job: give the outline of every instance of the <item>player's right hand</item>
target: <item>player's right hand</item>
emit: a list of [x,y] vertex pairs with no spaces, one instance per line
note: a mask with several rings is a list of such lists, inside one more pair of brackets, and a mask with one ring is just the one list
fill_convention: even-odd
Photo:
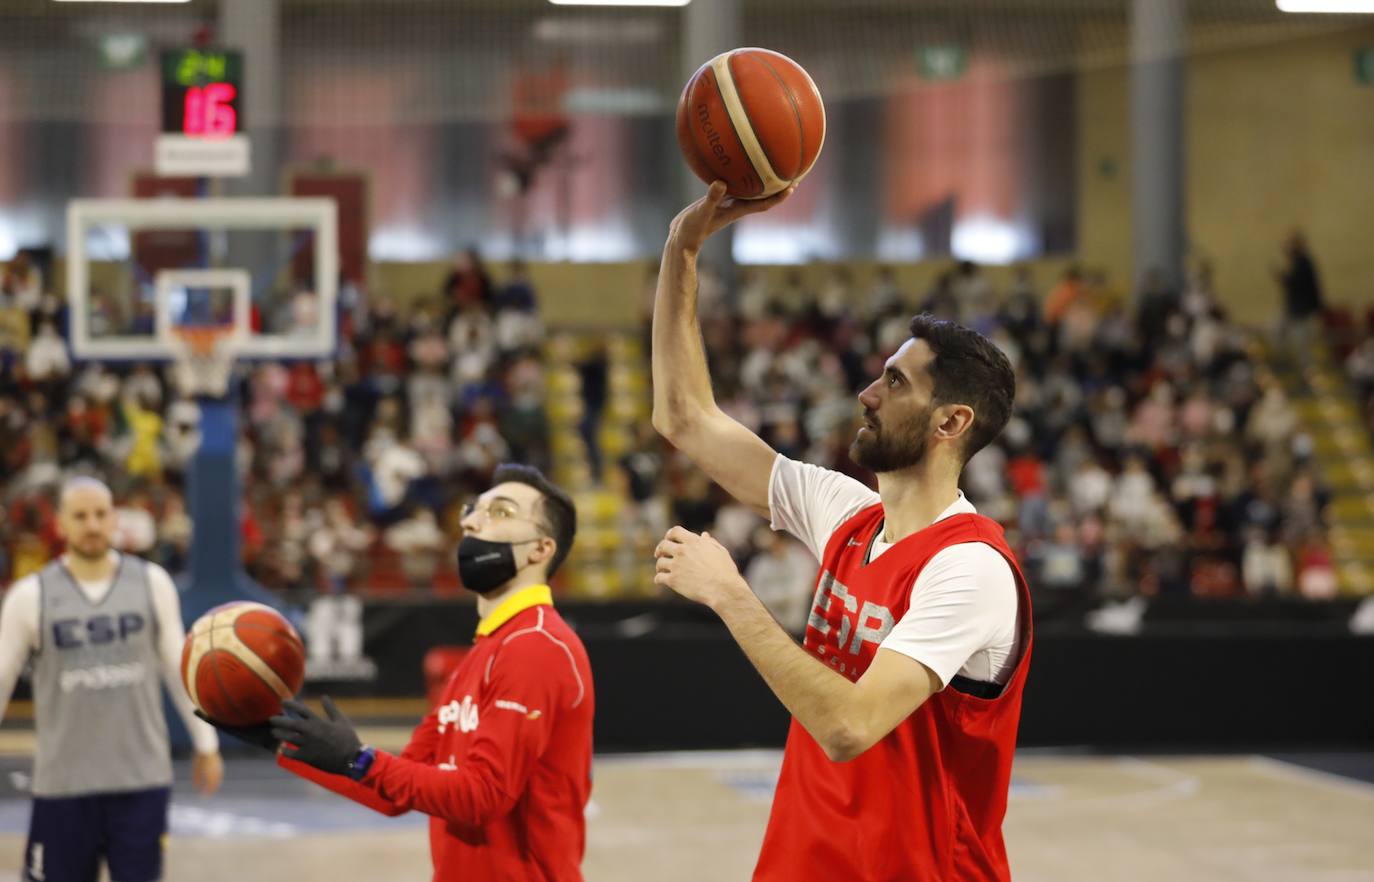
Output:
[[775,195],[761,199],[741,199],[726,196],[726,184],[722,181],[716,181],[710,185],[705,196],[683,209],[670,225],[668,243],[693,253],[697,252],[710,236],[744,216],[767,210],[786,200],[796,188],[795,183]]
[[280,741],[272,733],[272,726],[266,722],[253,726],[242,727],[229,725],[212,719],[196,708],[194,712],[197,717],[213,726],[221,732],[274,753],[279,749]]

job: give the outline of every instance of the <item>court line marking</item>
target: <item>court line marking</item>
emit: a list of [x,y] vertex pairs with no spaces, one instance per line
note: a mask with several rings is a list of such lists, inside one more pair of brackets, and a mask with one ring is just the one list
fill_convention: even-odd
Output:
[[[1112,764],[1133,777],[1165,783],[1151,789],[1075,799],[1071,796],[1037,801],[1039,805],[1076,810],[1084,808],[1095,809],[1139,809],[1190,798],[1202,790],[1199,777],[1162,764],[1131,756],[1112,757]],[[1070,760],[1108,759],[1105,757],[1074,757]]]
[[[1174,768],[1135,757],[1068,756],[1062,758],[1077,764],[1087,761],[1107,761],[1133,777],[1159,783],[1157,787],[1125,793],[1076,799],[1063,793],[1028,796],[1019,793],[1013,802],[1027,802],[1066,809],[1132,809],[1149,807],[1190,798],[1201,790],[1200,778]],[[753,749],[741,751],[683,751],[605,756],[597,756],[597,765],[630,766],[643,768],[715,771],[774,769],[781,763],[781,750]],[[1035,785],[1035,776],[1031,773],[1027,783]]]
[[672,769],[696,769],[709,771],[725,769],[740,769],[764,767],[774,769],[781,766],[782,751],[773,749],[749,749],[737,751],[681,751],[596,755],[597,765],[622,765]]

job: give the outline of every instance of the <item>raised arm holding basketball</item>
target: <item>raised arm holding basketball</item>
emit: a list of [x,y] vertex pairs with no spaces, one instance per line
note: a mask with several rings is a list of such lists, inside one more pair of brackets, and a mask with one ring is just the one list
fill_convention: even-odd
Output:
[[793,187],[762,200],[743,200],[727,197],[724,182],[713,183],[705,196],[688,206],[673,220],[663,252],[655,299],[652,328],[653,426],[732,495],[760,514],[768,515],[768,478],[776,453],[762,439],[723,412],[714,400],[697,314],[697,258],[700,250],[710,236],[742,217],[772,208],[790,196]]
[[[774,692],[833,760],[848,760],[873,744],[937,688],[920,665],[904,657],[885,658],[862,688],[808,656],[773,619],[743,580],[728,553],[714,540],[675,526],[658,547],[656,581],[718,612]],[[746,201],[726,197],[723,183],[712,184],[706,196],[684,209],[671,224],[660,270],[653,323],[652,358],[655,428],[737,499],[765,517],[770,517],[769,482],[778,454],[758,436],[720,410],[714,399],[696,312],[696,256],[708,237],[739,218],[772,207],[787,197],[792,188],[766,200]],[[876,676],[891,665],[894,676]]]

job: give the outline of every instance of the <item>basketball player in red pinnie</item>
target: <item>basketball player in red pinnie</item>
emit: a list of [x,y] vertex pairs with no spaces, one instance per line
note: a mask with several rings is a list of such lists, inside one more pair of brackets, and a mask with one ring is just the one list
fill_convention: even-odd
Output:
[[754,875],[755,882],[989,882],[1011,878],[1002,833],[1020,706],[1031,650],[1030,603],[1024,577],[998,523],[977,514],[958,488],[967,459],[997,436],[1010,418],[1015,378],[1007,358],[986,338],[958,324],[921,315],[911,320],[911,335],[858,397],[864,420],[850,447],[850,457],[877,475],[878,493],[840,473],[788,459],[722,411],[714,400],[696,313],[697,255],[709,236],[742,216],[772,207],[792,191],[759,201],[730,200],[719,181],[674,220],[664,247],[653,316],[652,359],[655,428],[739,500],[809,546],[822,565],[803,646],[793,642],[749,589],[725,548],[709,536],[673,527],[657,548],[657,582],[714,610],[793,718],[771,815]]
[[279,750],[279,763],[294,773],[392,817],[412,810],[429,814],[434,882],[477,882],[481,880],[528,880],[532,882],[581,882],[580,864],[585,848],[585,808],[590,797],[594,697],[590,666],[583,644],[554,608],[548,581],[572,548],[577,519],[571,498],[531,466],[503,465],[494,472],[493,486],[469,506],[462,520],[464,535],[458,549],[459,573],[465,587],[479,594],[477,641],[446,684],[438,706],[421,722],[399,756],[366,746],[328,698],[323,699],[327,718],[318,717],[300,702],[287,701],[285,713],[260,726],[219,728],[271,750]]

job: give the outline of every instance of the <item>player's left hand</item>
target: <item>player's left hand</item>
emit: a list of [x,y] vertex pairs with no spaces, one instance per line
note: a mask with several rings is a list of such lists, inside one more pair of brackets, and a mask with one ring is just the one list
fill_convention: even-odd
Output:
[[352,725],[327,695],[322,702],[328,719],[321,718],[301,702],[290,700],[283,702],[284,713],[269,719],[274,735],[283,742],[281,755],[300,761],[323,771],[335,774],[345,774],[362,747],[361,743]]
[[205,753],[196,752],[192,761],[192,779],[193,785],[198,792],[205,796],[214,795],[219,789],[223,781],[224,769],[222,757],[219,752]]
[[711,606],[734,590],[745,587],[741,575],[728,550],[706,532],[699,535],[675,525],[655,549],[656,565],[655,584],[666,586],[685,598]]

